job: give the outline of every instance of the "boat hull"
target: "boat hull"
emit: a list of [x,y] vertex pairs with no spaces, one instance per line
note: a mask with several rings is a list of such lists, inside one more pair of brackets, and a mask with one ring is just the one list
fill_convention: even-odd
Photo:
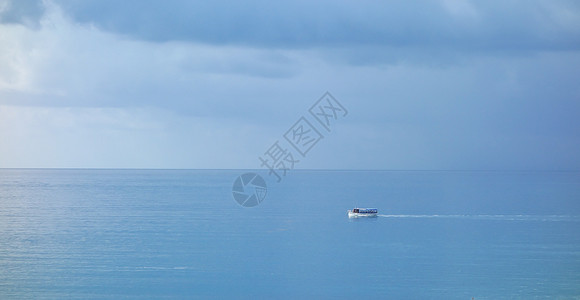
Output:
[[368,218],[377,217],[378,215],[378,213],[356,213],[351,210],[349,210],[348,213],[348,217],[351,218]]

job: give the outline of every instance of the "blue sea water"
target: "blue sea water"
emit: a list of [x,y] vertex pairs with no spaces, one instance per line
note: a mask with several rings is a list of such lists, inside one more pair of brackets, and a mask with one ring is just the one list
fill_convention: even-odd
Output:
[[[333,299],[372,297],[382,299],[580,299],[580,173],[572,172],[292,171],[279,184],[263,170],[255,170],[268,181],[268,195],[261,204],[252,208],[240,207],[232,197],[232,183],[243,170],[152,170],[0,169],[0,299],[142,299],[146,298],[255,299]],[[347,219],[346,210],[355,206],[379,208],[380,217],[369,219]]]

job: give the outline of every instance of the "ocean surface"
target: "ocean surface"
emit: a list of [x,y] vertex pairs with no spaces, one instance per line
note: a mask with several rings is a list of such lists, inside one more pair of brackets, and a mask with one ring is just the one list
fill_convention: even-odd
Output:
[[[267,181],[267,196],[262,203],[252,208],[242,207],[232,197],[232,184],[245,170],[148,170],[0,169],[0,299],[332,299],[360,298],[393,299],[580,299],[580,172],[570,172],[302,171],[292,170],[279,183],[264,170],[253,170]],[[380,217],[368,219],[348,219],[345,211],[356,206],[378,208]]]

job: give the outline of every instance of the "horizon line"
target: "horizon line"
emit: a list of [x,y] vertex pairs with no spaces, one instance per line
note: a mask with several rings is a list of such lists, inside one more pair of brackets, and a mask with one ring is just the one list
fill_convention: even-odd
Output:
[[[306,169],[292,169],[287,171],[366,171],[389,172],[403,172],[407,171],[412,172],[580,172],[580,170],[570,169],[367,169],[363,168],[359,169],[346,169],[314,168],[310,168]],[[0,170],[161,170],[174,170],[179,171],[194,170],[235,171],[265,171],[268,169],[260,168],[142,168],[120,167],[0,167]]]

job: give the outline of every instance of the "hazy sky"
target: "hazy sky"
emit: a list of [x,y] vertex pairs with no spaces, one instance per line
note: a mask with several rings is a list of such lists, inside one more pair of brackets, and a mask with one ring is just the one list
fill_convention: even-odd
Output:
[[349,111],[347,116],[336,121],[331,133],[324,133],[324,137],[295,168],[380,169],[503,169],[580,170],[580,2],[576,0],[466,1],[454,0],[396,1],[236,1],[0,0],[0,167],[201,168],[260,168],[259,158],[276,140],[283,140],[284,133],[328,90]]

